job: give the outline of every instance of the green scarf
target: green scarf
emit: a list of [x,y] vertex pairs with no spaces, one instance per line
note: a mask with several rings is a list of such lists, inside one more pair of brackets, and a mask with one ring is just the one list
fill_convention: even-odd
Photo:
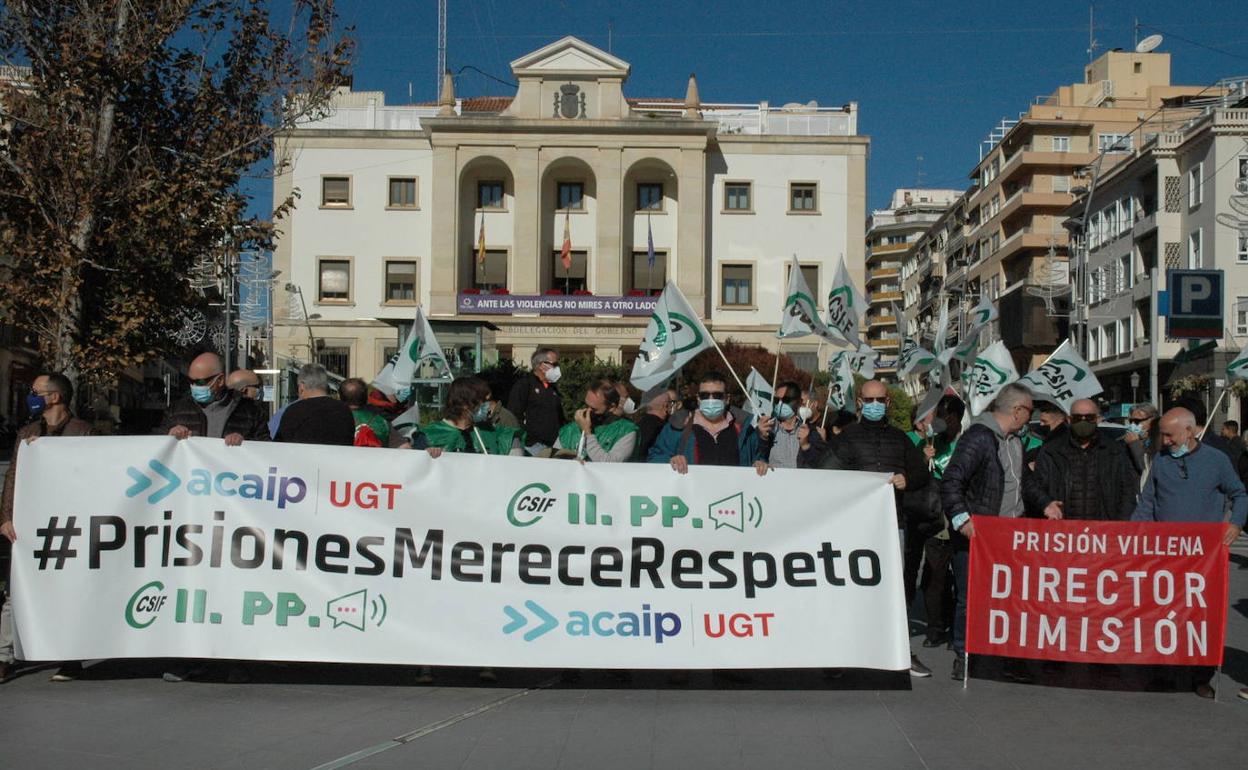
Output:
[[[524,440],[524,430],[497,426],[491,427],[478,425],[473,434],[475,452],[493,455],[505,455],[509,453],[516,438],[520,438],[522,445]],[[429,447],[437,447],[449,452],[464,452],[468,449],[461,430],[443,420],[425,425],[421,432],[426,438]]]
[[[593,429],[593,434],[604,451],[609,452],[616,443],[623,437],[638,430],[637,424],[627,419],[621,418],[598,426]],[[582,434],[580,427],[574,422],[570,422],[561,428],[558,435],[561,446],[566,450],[577,451],[579,447]]]

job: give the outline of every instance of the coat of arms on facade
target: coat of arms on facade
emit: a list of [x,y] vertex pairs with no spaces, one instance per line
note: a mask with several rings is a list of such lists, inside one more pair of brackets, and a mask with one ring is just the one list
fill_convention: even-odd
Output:
[[579,86],[570,83],[560,86],[560,92],[555,94],[554,117],[569,119],[582,118],[586,117],[586,98]]

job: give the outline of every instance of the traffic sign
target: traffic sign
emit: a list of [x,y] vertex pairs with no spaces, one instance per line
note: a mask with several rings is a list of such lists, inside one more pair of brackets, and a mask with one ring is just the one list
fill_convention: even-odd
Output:
[[1167,335],[1176,338],[1203,339],[1218,339],[1222,337],[1224,328],[1223,307],[1223,270],[1181,270],[1173,269],[1167,271],[1167,290],[1169,297],[1169,306],[1167,316]]

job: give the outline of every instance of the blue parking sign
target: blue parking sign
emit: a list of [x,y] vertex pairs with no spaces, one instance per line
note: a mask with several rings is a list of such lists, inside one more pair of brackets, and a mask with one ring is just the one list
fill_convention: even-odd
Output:
[[1167,319],[1167,335],[1176,338],[1207,339],[1217,339],[1222,337],[1224,328],[1223,307],[1223,270],[1167,270],[1167,281],[1169,304]]

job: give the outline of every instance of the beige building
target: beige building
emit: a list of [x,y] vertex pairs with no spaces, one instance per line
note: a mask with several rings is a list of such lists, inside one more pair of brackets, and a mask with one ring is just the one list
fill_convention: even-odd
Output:
[[[466,366],[476,355],[526,360],[538,346],[553,345],[566,354],[627,362],[635,352],[655,296],[668,279],[680,287],[717,337],[774,346],[789,262],[795,254],[817,296],[825,296],[839,255],[844,254],[856,281],[862,282],[867,138],[857,135],[857,106],[702,103],[692,75],[683,98],[643,99],[625,95],[630,64],[570,36],[520,58],[510,65],[518,87],[513,96],[457,99],[448,80],[440,105],[387,106],[383,93],[343,90],[331,112],[281,137],[277,152],[291,163],[275,181],[276,202],[298,191],[297,208],[283,222],[273,265],[290,281],[285,309],[278,292],[275,335],[277,354],[306,361],[311,349],[339,374],[369,377],[378,371],[418,303],[425,305],[441,342]],[[813,369],[817,344],[803,340],[784,347]],[[571,247],[569,268],[560,257],[566,231]]]
[[984,291],[999,303],[1000,326],[981,338],[981,345],[999,336],[1011,350],[1021,371],[1036,365],[1068,334],[1070,307],[1070,238],[1062,223],[1078,189],[1089,184],[1093,166],[1105,171],[1136,150],[1147,135],[1171,130],[1199,112],[1188,104],[1204,89],[1197,86],[1171,86],[1169,54],[1110,51],[1085,67],[1083,82],[1060,87],[1050,96],[1039,98],[1016,120],[1004,120],[981,145],[981,156],[970,175],[972,185],[958,202],[918,240],[904,261],[913,261],[913,297],[908,297],[907,312],[919,327],[928,328],[939,306],[933,300],[943,293],[961,309],[970,309]]

